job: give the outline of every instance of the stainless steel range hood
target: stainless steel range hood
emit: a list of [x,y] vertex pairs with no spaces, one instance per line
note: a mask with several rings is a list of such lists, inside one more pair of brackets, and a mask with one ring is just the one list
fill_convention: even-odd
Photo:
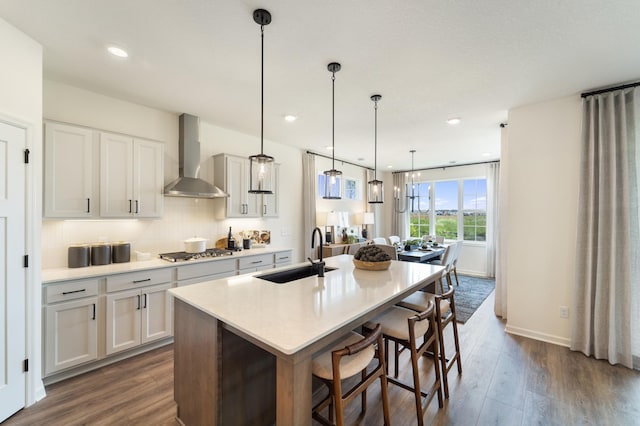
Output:
[[219,188],[202,179],[198,178],[200,166],[199,118],[195,116],[187,114],[182,114],[179,118],[179,177],[165,187],[164,192],[165,196],[200,198],[214,198],[229,197],[226,193]]

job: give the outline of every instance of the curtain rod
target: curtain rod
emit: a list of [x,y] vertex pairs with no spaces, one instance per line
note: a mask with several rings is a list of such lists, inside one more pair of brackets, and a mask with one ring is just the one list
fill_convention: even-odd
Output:
[[609,92],[619,90],[621,90],[638,86],[640,86],[640,82],[634,82],[636,83],[631,83],[617,86],[588,92],[582,93],[581,96],[583,98],[590,96]]
[[[489,161],[459,164],[454,164],[442,166],[431,167],[429,168],[415,169],[412,171],[418,171],[416,172],[425,171],[443,169],[457,167],[478,165],[496,163],[500,163],[500,160],[493,160]],[[413,170],[404,170],[400,171],[395,171],[391,174],[395,174],[406,173],[410,172]]]
[[[348,161],[337,159],[335,160],[338,161],[344,164],[347,164],[362,168],[368,170],[373,170],[372,168],[357,164]],[[306,153],[309,154],[318,156],[329,159],[331,161],[332,157],[307,150]]]

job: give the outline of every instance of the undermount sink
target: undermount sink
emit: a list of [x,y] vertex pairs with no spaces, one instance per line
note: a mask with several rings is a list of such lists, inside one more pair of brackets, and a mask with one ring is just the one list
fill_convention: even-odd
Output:
[[[310,277],[318,274],[317,269],[310,265],[305,266],[273,273],[255,276],[258,278],[272,282],[277,283],[286,283],[304,278]],[[324,266],[325,273],[339,268]]]

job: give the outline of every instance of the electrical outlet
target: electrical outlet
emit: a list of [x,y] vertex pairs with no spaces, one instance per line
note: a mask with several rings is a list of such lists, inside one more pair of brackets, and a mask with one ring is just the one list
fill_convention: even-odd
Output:
[[569,308],[566,306],[560,306],[559,314],[561,318],[568,318],[569,316]]

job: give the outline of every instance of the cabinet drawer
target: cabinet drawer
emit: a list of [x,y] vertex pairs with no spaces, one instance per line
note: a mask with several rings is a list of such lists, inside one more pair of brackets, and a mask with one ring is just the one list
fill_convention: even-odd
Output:
[[172,281],[173,273],[174,268],[163,268],[161,269],[150,270],[131,273],[111,275],[106,278],[107,281],[106,286],[107,292],[111,292],[164,283]]
[[46,286],[46,298],[45,303],[51,303],[82,298],[90,296],[94,296],[98,294],[98,279],[92,279],[88,280],[84,280],[72,281],[59,284],[51,284]]
[[209,275],[192,278],[178,281],[178,287],[209,281],[211,281],[229,277],[234,276],[238,273],[235,268],[231,271],[228,271],[212,275]]
[[241,270],[251,268],[256,268],[261,267],[266,265],[273,266],[273,254],[262,254],[264,255],[251,256],[243,257],[238,260],[238,269]]
[[290,263],[292,259],[292,251],[288,250],[290,251],[286,251],[275,253],[274,256],[274,264]]
[[212,275],[222,274],[230,272],[234,275],[236,271],[236,259],[232,258],[221,260],[215,260],[211,261],[179,266],[177,270],[177,277],[178,281]]

